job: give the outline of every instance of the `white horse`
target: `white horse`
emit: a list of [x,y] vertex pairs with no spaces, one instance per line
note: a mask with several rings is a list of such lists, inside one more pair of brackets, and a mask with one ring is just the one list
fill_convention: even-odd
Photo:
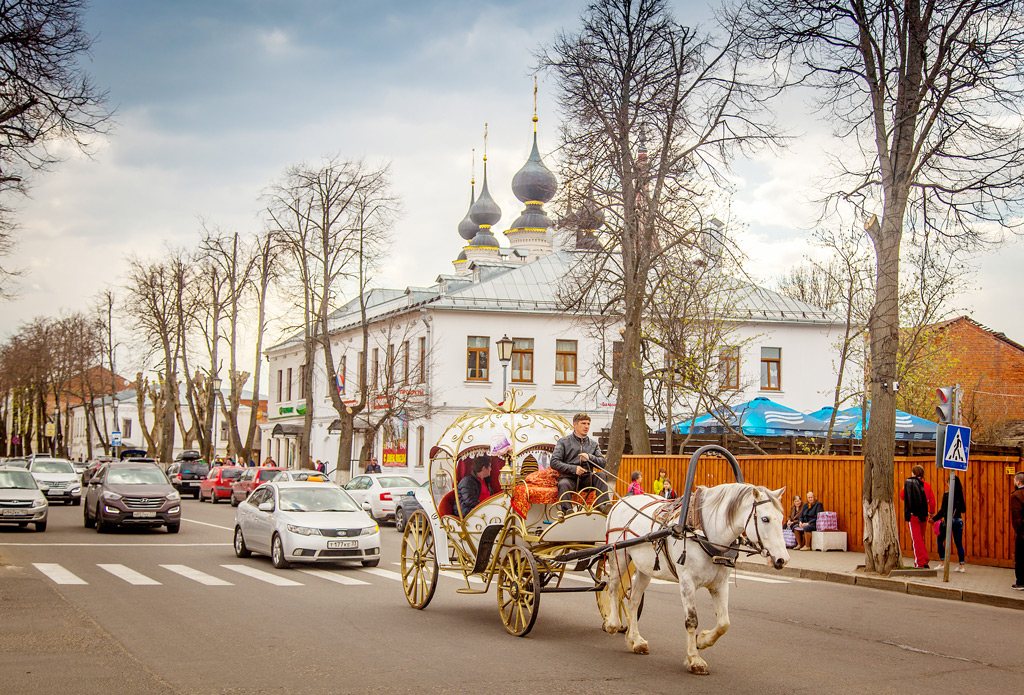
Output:
[[[715,564],[701,545],[691,538],[683,540],[668,537],[664,550],[658,554],[654,543],[643,543],[609,553],[606,597],[617,597],[631,561],[636,568],[628,588],[626,642],[634,653],[649,654],[648,644],[638,632],[638,607],[652,577],[670,581],[677,579],[686,617],[688,669],[694,674],[708,674],[707,664],[697,652],[713,645],[729,629],[728,604],[728,576],[731,568],[724,564]],[[783,536],[784,510],[781,501],[785,488],[775,491],[748,484],[731,483],[703,489],[700,514],[706,539],[719,548],[725,549],[743,536],[759,553],[768,557],[776,569],[780,569],[790,560]],[[662,528],[662,522],[654,520],[656,509],[671,502],[651,495],[636,495],[623,498],[614,505],[607,519],[608,543],[632,539]],[[697,634],[696,589],[706,587],[711,595],[717,620],[715,627]],[[622,627],[617,606],[601,606],[604,619],[603,630],[615,635]],[[685,547],[685,561],[683,565],[676,564]]]

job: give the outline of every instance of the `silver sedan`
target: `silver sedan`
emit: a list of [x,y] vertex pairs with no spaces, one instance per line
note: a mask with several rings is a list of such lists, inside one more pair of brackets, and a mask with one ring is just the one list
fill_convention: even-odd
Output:
[[314,482],[282,482],[272,481],[259,486],[237,507],[234,534],[234,550],[238,557],[247,557],[254,552],[270,556],[275,567],[279,569],[287,568],[292,563],[359,561],[365,566],[378,566],[380,559],[380,538],[378,525],[346,492],[337,486]]

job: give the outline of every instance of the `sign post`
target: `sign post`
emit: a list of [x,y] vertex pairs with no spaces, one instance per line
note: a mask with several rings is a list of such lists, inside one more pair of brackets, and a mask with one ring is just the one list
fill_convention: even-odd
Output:
[[[944,431],[941,439],[937,438],[936,445],[942,447],[941,461],[943,468],[949,470],[949,476],[946,511],[945,517],[946,529],[944,542],[945,558],[943,573],[943,582],[949,582],[949,568],[952,558],[952,531],[955,501],[956,471],[964,471],[968,470],[971,428],[954,424],[944,425]],[[955,389],[954,408],[954,423],[958,417],[959,385]]]

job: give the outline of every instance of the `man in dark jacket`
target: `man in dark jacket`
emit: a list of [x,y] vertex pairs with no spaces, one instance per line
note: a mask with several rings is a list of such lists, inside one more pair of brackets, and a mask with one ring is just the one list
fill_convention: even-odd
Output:
[[1015,583],[1012,588],[1018,590],[1024,590],[1024,472],[1017,472],[1014,477],[1015,489],[1011,495],[1010,506],[1010,514],[1011,524],[1016,536],[1015,541]]
[[573,421],[574,432],[564,437],[557,442],[550,458],[550,466],[559,472],[558,489],[561,511],[567,515],[572,509],[570,492],[593,488],[599,491],[598,505],[608,504],[607,486],[603,477],[597,469],[602,469],[608,464],[596,441],[588,437],[591,420],[587,414],[579,413],[574,416]]
[[923,480],[924,470],[922,466],[916,464],[912,469],[912,476],[906,479],[904,488],[900,495],[904,502],[905,521],[909,524],[915,558],[915,568],[929,568],[928,555],[924,538],[924,531],[928,518],[933,512],[935,505],[935,498],[929,483]]
[[491,472],[491,463],[488,456],[480,456],[473,460],[470,474],[464,476],[458,483],[459,516],[464,517],[482,501],[492,495],[489,484],[489,479]]

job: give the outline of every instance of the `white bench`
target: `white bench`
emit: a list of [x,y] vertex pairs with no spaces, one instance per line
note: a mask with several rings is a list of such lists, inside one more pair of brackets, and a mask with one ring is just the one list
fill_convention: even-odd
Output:
[[838,550],[845,551],[848,549],[847,538],[847,533],[840,531],[813,531],[811,534],[811,549],[821,551]]

